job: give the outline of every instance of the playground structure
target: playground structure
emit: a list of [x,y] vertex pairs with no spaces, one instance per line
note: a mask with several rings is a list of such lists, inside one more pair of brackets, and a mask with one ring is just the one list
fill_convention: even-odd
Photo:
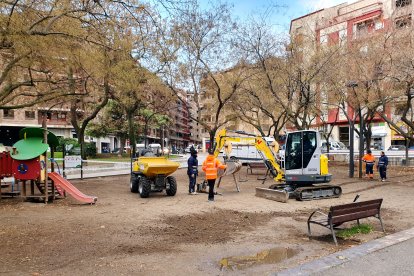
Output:
[[2,182],[3,179],[7,177],[11,177],[12,175],[12,159],[9,152],[5,149],[7,148],[2,147],[0,150],[0,200],[2,194],[6,195],[10,195],[12,196],[17,195],[20,193],[18,191],[14,191],[14,189],[12,189],[12,191],[6,193],[2,193],[2,188],[6,188],[10,186],[9,184],[3,183]]
[[[56,136],[45,128],[24,128],[19,133],[20,140],[13,145],[11,152],[3,151],[0,155],[0,179],[7,177],[13,177],[15,185],[20,188],[20,196],[26,200],[32,198],[40,199],[46,203],[51,200],[53,201],[57,196],[61,196],[65,197],[67,193],[71,195],[76,199],[82,202],[92,204],[96,202],[97,198],[85,195],[60,175],[54,172],[54,162],[50,163],[50,171],[48,173],[47,152],[50,147],[50,160],[54,160],[54,154],[56,146],[58,146],[58,140]],[[0,199],[2,194],[0,189]]]

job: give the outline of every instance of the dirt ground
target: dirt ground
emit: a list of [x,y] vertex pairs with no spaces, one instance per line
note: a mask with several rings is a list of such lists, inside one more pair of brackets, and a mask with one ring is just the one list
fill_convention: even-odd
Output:
[[[69,197],[46,205],[41,203],[24,202],[19,199],[1,199],[0,204],[0,274],[15,275],[187,275],[266,275],[383,236],[378,219],[370,218],[365,221],[374,226],[375,231],[370,234],[358,236],[348,240],[339,240],[339,247],[335,246],[327,229],[313,226],[314,239],[308,239],[306,221],[311,212],[318,208],[327,210],[329,206],[351,202],[356,194],[361,194],[360,200],[384,198],[382,214],[387,234],[413,227],[414,219],[412,196],[414,192],[414,172],[398,167],[389,168],[389,182],[382,182],[347,178],[348,170],[346,166],[331,166],[334,182],[343,188],[343,194],[340,198],[300,202],[295,200],[283,203],[255,197],[255,186],[267,186],[273,183],[271,179],[262,185],[257,175],[247,175],[248,181],[240,183],[241,192],[237,192],[232,178],[228,176],[224,178],[218,191],[222,193],[213,203],[207,201],[207,194],[188,195],[187,177],[183,169],[175,173],[179,184],[177,195],[171,198],[163,194],[153,194],[145,200],[129,191],[129,176],[122,176],[70,181],[85,194],[98,196],[97,205],[80,205]],[[237,268],[221,268],[220,259],[229,257],[233,261],[242,256],[253,256],[268,249],[290,249],[294,256],[284,261],[257,262],[253,259]],[[246,178],[245,167],[239,177]]]

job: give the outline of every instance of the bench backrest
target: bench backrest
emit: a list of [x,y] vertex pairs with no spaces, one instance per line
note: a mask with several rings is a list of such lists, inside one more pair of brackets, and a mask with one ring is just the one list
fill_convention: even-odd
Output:
[[383,199],[377,199],[373,200],[365,201],[341,205],[331,207],[328,217],[331,220],[333,224],[340,223],[370,217],[379,214],[381,206]]
[[249,163],[248,166],[252,168],[266,168],[266,167],[265,163],[261,162],[262,163],[258,163],[254,162],[255,163]]

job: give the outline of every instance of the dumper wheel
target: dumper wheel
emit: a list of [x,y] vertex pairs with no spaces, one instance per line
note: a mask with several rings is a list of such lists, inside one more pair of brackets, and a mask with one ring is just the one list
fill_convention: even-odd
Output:
[[177,183],[175,177],[171,176],[168,176],[167,179],[166,179],[169,185],[169,188],[167,189],[166,190],[167,195],[170,196],[174,196],[176,194],[177,190]]
[[130,191],[133,193],[138,193],[139,179],[136,175],[132,174],[131,176],[130,185]]
[[145,198],[149,197],[149,195],[151,191],[151,184],[147,177],[143,176],[139,179],[139,193],[141,198]]

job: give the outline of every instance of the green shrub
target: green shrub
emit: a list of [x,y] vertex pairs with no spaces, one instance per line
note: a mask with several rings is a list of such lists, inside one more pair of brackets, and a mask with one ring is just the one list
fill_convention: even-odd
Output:
[[347,229],[343,229],[338,231],[336,235],[339,237],[344,238],[344,239],[352,237],[359,233],[366,234],[372,232],[373,228],[371,225],[367,224],[360,224]]
[[56,151],[63,151],[63,145],[68,146],[68,145],[72,145],[71,149],[72,148],[80,147],[79,143],[78,143],[77,139],[72,138],[68,138],[58,137],[59,144],[56,148]]
[[85,155],[88,157],[94,157],[92,158],[96,157],[97,153],[96,144],[95,142],[90,142],[92,143],[85,143]]

